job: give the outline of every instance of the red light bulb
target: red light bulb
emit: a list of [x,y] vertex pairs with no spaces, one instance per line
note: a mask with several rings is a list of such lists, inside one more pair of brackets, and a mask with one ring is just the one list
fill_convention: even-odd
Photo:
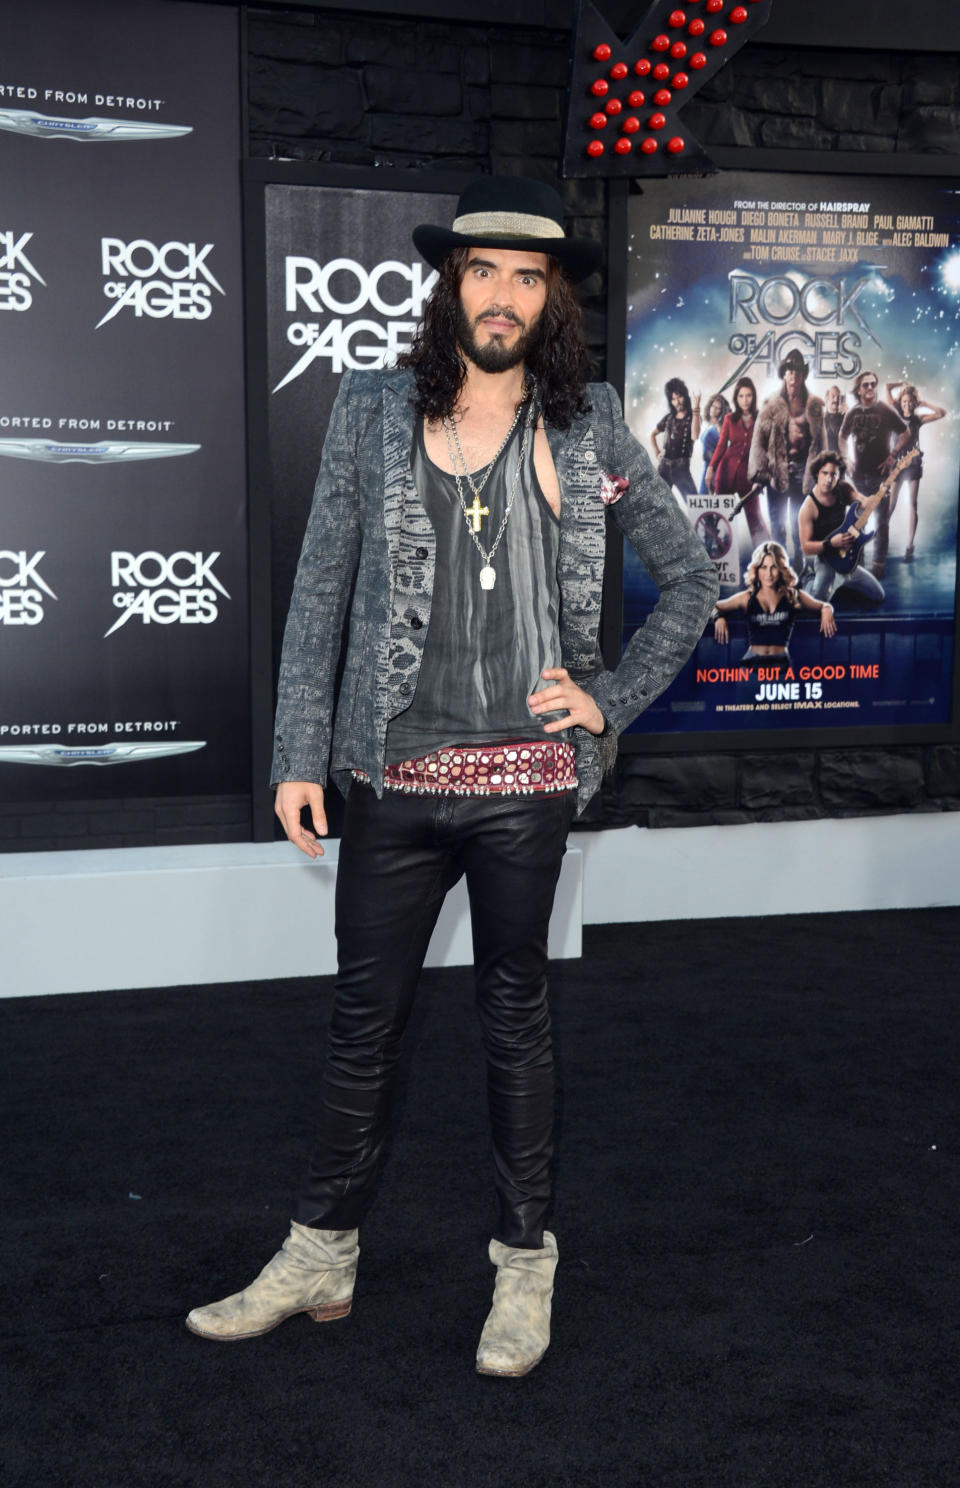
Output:
[[597,79],[591,85],[590,90],[593,95],[597,97],[604,97],[609,91],[609,83],[604,79]]
[[665,127],[666,121],[665,115],[659,112],[651,115],[647,122],[647,128],[651,130],[659,130]]
[[613,151],[619,155],[624,155],[630,152],[632,145],[630,139],[620,136],[613,146]]
[[643,58],[634,63],[634,70],[635,74],[642,77],[646,76],[650,73],[652,65],[648,59]]
[[724,0],[706,0],[705,9],[706,13],[711,14],[715,14],[723,10]]
[[607,123],[607,114],[600,112],[596,112],[589,118],[589,127],[596,130],[604,128]]
[[610,70],[610,77],[617,80],[620,80],[626,77],[628,73],[628,68],[626,64],[622,62],[617,62]]
[[699,52],[692,55],[689,60],[689,67],[694,70],[699,70],[706,66],[706,58],[705,54]]
[[627,95],[627,104],[632,108],[637,108],[642,107],[645,101],[645,94],[640,90],[635,90]]
[[640,125],[639,120],[634,116],[628,116],[623,122],[621,127],[623,133],[630,134],[638,132]]
[[673,43],[670,49],[670,56],[677,61],[685,57],[687,52],[686,44],[681,41]]
[[622,110],[623,105],[619,99],[613,98],[608,101],[605,105],[605,110],[608,115],[618,115]]
[[684,140],[680,137],[674,137],[667,141],[666,147],[667,151],[673,154],[680,153],[684,147]]
[[688,85],[689,79],[686,73],[682,72],[677,72],[673,77],[671,85],[674,90],[684,90]]
[[722,29],[717,29],[710,35],[709,40],[710,45],[716,47],[721,47],[726,44],[728,37],[727,32]]
[[657,90],[653,96],[653,101],[658,107],[663,108],[668,106],[672,99],[672,93],[666,88]]
[[663,34],[659,34],[653,38],[650,44],[650,49],[656,52],[660,52],[668,50],[670,43],[669,37]]
[[740,25],[745,23],[748,18],[748,13],[745,7],[741,5],[734,8],[730,13],[728,20],[731,24]]
[[670,13],[667,24],[672,28],[677,28],[683,25],[686,19],[685,14],[682,10],[676,9]]
[[608,60],[611,55],[611,49],[609,45],[605,43],[599,43],[593,50],[592,55],[595,60],[601,62]]
[[688,26],[688,33],[692,36],[697,37],[703,34],[705,30],[705,22],[699,18],[695,18]]
[[663,63],[659,63],[653,68],[652,77],[658,81],[665,81],[669,76],[670,69],[667,64]]
[[643,153],[649,155],[655,153],[658,147],[658,141],[649,135],[642,140],[640,147]]
[[604,154],[604,145],[598,138],[590,141],[586,148],[586,154],[592,158],[598,158]]

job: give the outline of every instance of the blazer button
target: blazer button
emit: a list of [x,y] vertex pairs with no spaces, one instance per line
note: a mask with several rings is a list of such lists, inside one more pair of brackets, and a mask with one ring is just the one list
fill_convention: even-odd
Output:
[[410,627],[416,630],[422,628],[422,621],[418,616],[414,615],[410,620]]
[[428,556],[428,550],[422,546],[418,546],[416,550],[416,557],[419,559],[426,559]]
[[400,684],[399,689],[400,694],[406,696],[411,692],[411,687],[409,683],[405,682]]

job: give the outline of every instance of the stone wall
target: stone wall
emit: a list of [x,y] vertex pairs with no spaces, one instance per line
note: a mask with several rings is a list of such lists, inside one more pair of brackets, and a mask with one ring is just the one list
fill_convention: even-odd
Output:
[[25,852],[245,842],[251,840],[251,803],[248,795],[236,796],[197,796],[173,798],[128,798],[0,804],[0,852]]

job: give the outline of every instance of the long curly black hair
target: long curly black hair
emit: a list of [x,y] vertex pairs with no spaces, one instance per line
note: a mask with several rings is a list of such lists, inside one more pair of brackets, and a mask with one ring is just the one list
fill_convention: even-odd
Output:
[[[546,301],[524,359],[524,367],[536,377],[538,400],[545,422],[564,430],[590,409],[584,394],[590,370],[590,359],[583,339],[582,312],[568,279],[554,259],[548,257]],[[457,247],[444,258],[438,270],[438,281],[424,308],[423,318],[412,346],[398,358],[397,366],[412,370],[416,380],[415,409],[430,422],[452,416],[468,370],[456,339],[461,285],[470,249]]]
[[674,412],[671,400],[674,394],[679,394],[684,400],[686,412],[691,410],[691,397],[686,383],[678,377],[672,377],[666,382],[664,390],[669,412]]

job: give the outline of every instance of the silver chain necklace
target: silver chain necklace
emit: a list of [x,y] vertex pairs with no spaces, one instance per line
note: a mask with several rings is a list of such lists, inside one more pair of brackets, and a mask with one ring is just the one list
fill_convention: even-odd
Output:
[[[481,516],[490,514],[488,509],[481,508],[480,496],[494,467],[511,439],[519,421],[523,403],[518,404],[515,415],[507,434],[478,484],[474,482],[463,453],[455,422],[444,417],[442,422],[459,501],[467,526],[468,532],[484,563],[479,575],[481,589],[493,590],[497,575],[491,563],[506,527],[518,488],[531,427],[535,419],[536,403],[536,381],[531,377],[525,391],[525,396],[528,406],[523,435],[516,470],[502,520],[490,550],[484,549],[477,535]],[[474,497],[472,508],[466,506],[456,456],[462,467],[464,476]]]

